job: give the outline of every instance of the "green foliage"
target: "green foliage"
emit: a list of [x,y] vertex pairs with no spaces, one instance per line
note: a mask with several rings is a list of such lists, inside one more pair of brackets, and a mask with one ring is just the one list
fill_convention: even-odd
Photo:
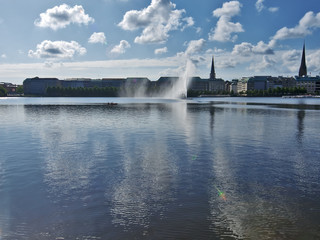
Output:
[[4,97],[7,96],[7,91],[4,87],[0,86],[0,97]]
[[305,88],[296,87],[290,88],[282,88],[278,87],[274,89],[262,90],[249,90],[246,92],[247,96],[252,97],[278,97],[286,95],[295,95],[306,94],[307,92]]
[[25,93],[24,92],[23,85],[19,85],[16,89],[16,93],[21,94]]

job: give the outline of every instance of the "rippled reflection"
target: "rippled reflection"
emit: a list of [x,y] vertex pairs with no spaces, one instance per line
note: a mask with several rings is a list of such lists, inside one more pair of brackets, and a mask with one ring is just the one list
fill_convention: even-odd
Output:
[[[123,162],[124,175],[122,181],[114,187],[113,200],[113,206],[111,210],[114,224],[123,226],[127,228],[133,225],[138,225],[147,229],[150,223],[150,218],[157,215],[162,216],[166,213],[166,207],[170,202],[174,201],[174,187],[177,183],[177,168],[176,164],[178,156],[169,151],[167,140],[168,136],[161,126],[155,126],[142,136],[137,136],[131,135],[129,139],[127,135],[117,134],[118,142],[126,147],[124,151]],[[171,127],[179,127],[188,128],[188,124],[182,125],[182,122],[186,123],[186,104],[179,104],[177,105],[162,105],[158,106],[156,111],[153,109],[147,120],[153,123],[162,115],[170,116],[170,121]],[[141,131],[138,127],[136,131]]]
[[298,129],[297,138],[300,144],[303,137],[304,127],[305,110],[299,110],[297,113],[297,121],[298,119],[297,127]]
[[[273,103],[269,104],[241,102],[212,102],[200,100],[186,101],[131,102],[121,98],[118,105],[112,106],[97,103],[83,104],[83,98],[81,104],[61,105],[43,105],[0,106],[4,114],[0,121],[0,181],[0,239],[11,239],[170,239],[319,239],[319,217],[320,175],[319,150],[320,138],[318,124],[320,113],[317,107]],[[221,198],[221,192],[225,193],[225,199]]]

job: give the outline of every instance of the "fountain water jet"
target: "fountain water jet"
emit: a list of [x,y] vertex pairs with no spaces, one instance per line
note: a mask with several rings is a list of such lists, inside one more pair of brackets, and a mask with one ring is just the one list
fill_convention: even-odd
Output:
[[180,75],[177,81],[173,82],[171,89],[170,89],[165,93],[163,97],[166,98],[186,98],[187,96],[187,92],[191,77],[192,77],[194,72],[195,72],[195,66],[191,60],[189,59],[187,59],[186,65],[183,72]]

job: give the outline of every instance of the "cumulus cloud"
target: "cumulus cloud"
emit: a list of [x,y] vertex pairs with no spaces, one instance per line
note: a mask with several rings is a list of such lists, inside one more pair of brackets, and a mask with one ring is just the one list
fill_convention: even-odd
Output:
[[300,20],[298,25],[292,28],[290,28],[284,27],[277,31],[277,32],[273,38],[275,40],[280,40],[292,38],[302,38],[308,35],[312,34],[312,30],[319,28],[320,28],[320,12],[316,14],[311,11],[306,13],[302,19]]
[[125,53],[126,49],[131,47],[131,45],[125,40],[121,40],[118,46],[117,44],[111,51],[111,53],[121,54]]
[[256,4],[255,5],[256,8],[258,12],[260,12],[265,8],[264,3],[263,5],[264,0],[257,0]]
[[279,11],[279,7],[271,7],[267,9],[271,12],[275,12]]
[[169,36],[169,32],[175,30],[179,29],[183,30],[187,27],[194,25],[194,21],[191,17],[183,18],[183,14],[186,14],[184,9],[179,10],[175,9],[176,5],[169,0],[152,0],[151,4],[146,8],[139,11],[137,10],[133,10],[126,12],[118,26],[125,30],[129,30],[131,31],[139,29],[143,29],[142,34],[135,38],[135,43],[143,44],[146,43],[162,43],[166,42]]
[[274,54],[274,52],[270,46],[268,45],[270,44],[266,44],[262,41],[259,41],[257,45],[253,45],[253,44],[247,42],[243,42],[240,44],[235,45],[232,52],[233,55],[237,55],[248,56],[252,54],[262,54],[269,55]]
[[99,43],[106,44],[106,38],[104,33],[102,32],[94,32],[90,37],[88,41],[90,43]]
[[6,54],[2,54],[1,57],[2,58],[4,59],[7,58]]
[[276,63],[277,62],[273,59],[267,56],[263,56],[262,61],[260,62],[254,63],[250,65],[249,69],[254,71],[256,72],[260,72],[266,69],[269,69],[274,67]]
[[[264,0],[257,0],[256,4],[255,5],[256,8],[258,12],[260,12],[265,9],[266,9],[265,5],[264,4]],[[275,12],[279,10],[279,8],[277,7],[270,7],[267,9],[271,12]]]
[[212,28],[210,33],[209,34],[209,40],[212,41],[218,41],[222,42],[229,41],[234,41],[237,39],[237,35],[233,35],[233,33],[244,32],[242,26],[238,21],[237,23],[231,22],[231,18],[235,16],[240,14],[241,9],[242,5],[239,1],[232,1],[228,2],[225,2],[222,7],[217,9],[213,11],[213,16],[218,17],[219,19],[216,26],[214,30]]
[[183,18],[183,20],[185,23],[186,24],[182,27],[181,31],[182,31],[187,28],[190,27],[194,26],[195,23],[192,17],[185,17],[187,18]]
[[168,52],[168,51],[167,47],[165,47],[156,49],[155,50],[154,52],[156,55],[161,54]]
[[320,71],[320,50],[315,50],[317,51],[312,51],[312,53],[307,55],[307,60],[306,58],[308,69],[309,71],[316,72],[318,74]]
[[200,52],[203,48],[205,44],[206,41],[204,39],[200,39],[198,40],[194,40],[190,41],[187,48],[185,52],[185,54],[189,56],[196,53]]
[[45,10],[47,11],[45,12],[40,14],[40,18],[35,20],[34,24],[39,27],[48,28],[55,30],[62,28],[64,28],[70,24],[73,23],[79,24],[79,25],[83,24],[87,25],[90,23],[94,22],[94,19],[90,17],[85,12],[82,6],[80,5],[75,5],[74,7],[70,7],[70,6],[66,4],[61,4],[63,5],[53,7],[53,8]]
[[289,69],[290,72],[297,72],[298,70],[299,65],[301,60],[301,51],[296,50],[294,49],[295,50],[291,50],[283,52],[281,56],[282,63],[283,67]]
[[69,59],[73,58],[76,54],[81,55],[87,54],[86,53],[86,49],[81,46],[80,44],[75,41],[68,42],[64,41],[52,41],[46,40],[37,45],[37,46],[35,51],[29,49],[28,56],[34,58],[55,59]]

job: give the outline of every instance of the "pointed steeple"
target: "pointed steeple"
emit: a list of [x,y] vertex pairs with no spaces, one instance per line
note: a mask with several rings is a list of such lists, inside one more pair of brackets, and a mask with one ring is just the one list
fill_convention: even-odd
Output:
[[212,55],[212,62],[210,76],[210,80],[214,80],[216,77],[214,63],[214,58]]
[[307,76],[307,70],[305,56],[305,44],[304,42],[302,55],[301,62],[301,63],[299,71],[299,77],[306,76]]

